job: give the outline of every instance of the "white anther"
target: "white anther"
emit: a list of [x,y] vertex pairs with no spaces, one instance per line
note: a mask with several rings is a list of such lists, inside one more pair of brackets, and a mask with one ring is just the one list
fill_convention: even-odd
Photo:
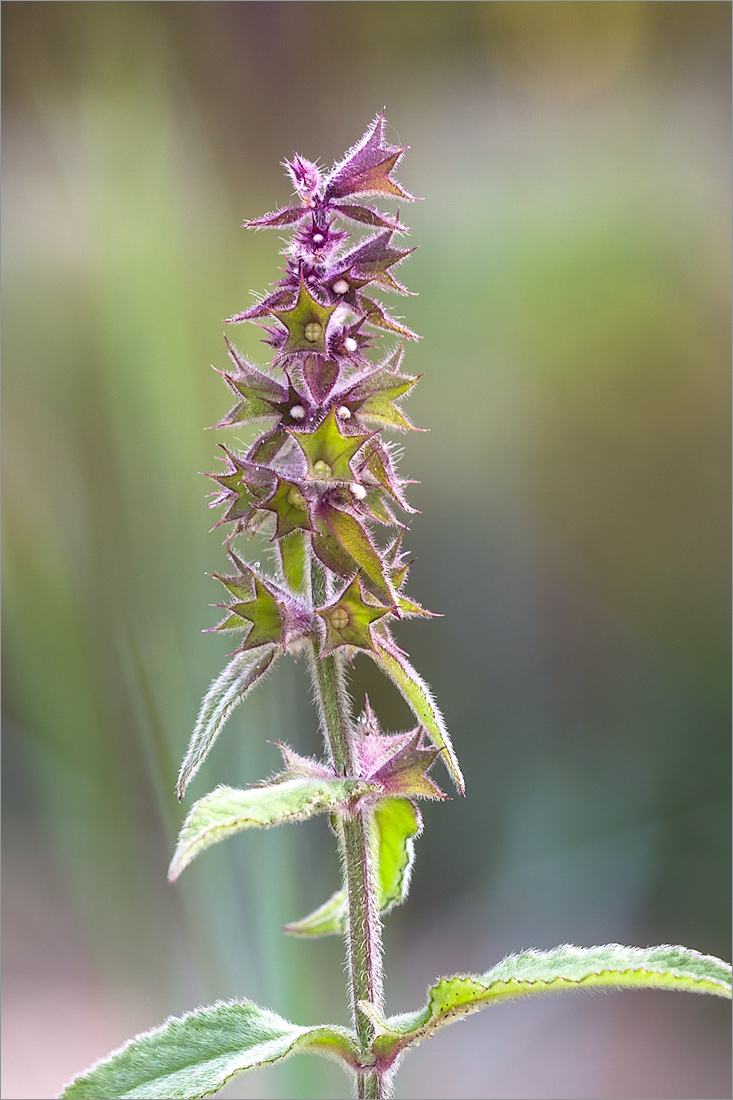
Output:
[[342,404],[337,410],[337,416],[343,420],[347,420],[351,418],[352,414],[349,408]]
[[293,406],[290,410],[290,414],[293,419],[298,420],[303,420],[306,414],[303,406],[299,404]]
[[350,490],[352,494],[357,500],[362,501],[367,496],[367,491],[363,485],[357,482],[355,482],[350,484]]
[[312,239],[314,243],[319,244],[323,242],[324,238],[322,234],[318,233],[313,233]]
[[352,352],[356,351],[358,347],[357,341],[352,337],[347,337],[344,341],[344,346],[347,351]]
[[340,278],[332,284],[332,291],[337,294],[340,295],[346,294],[350,288],[349,284],[344,278]]

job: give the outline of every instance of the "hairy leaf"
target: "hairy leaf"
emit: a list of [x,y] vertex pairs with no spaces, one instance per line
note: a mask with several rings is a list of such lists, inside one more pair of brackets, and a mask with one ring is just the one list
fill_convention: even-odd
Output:
[[273,646],[262,652],[238,653],[221,674],[213,681],[204,698],[178,778],[177,790],[180,801],[191,780],[198,770],[214,742],[222,726],[238,703],[242,701],[253,686],[267,672],[277,655],[277,651]]
[[378,785],[360,780],[299,776],[245,790],[220,786],[196,803],[189,814],[180,832],[177,848],[169,869],[169,881],[175,881],[185,867],[202,851],[216,843],[249,828],[267,828],[285,823],[302,821],[320,813],[351,807],[362,795],[378,790]]
[[[374,823],[377,834],[377,860],[380,894],[380,910],[384,913],[406,900],[414,857],[414,839],[421,833],[422,821],[418,808],[409,800],[401,798],[386,798],[379,801],[375,809]],[[303,920],[285,926],[284,931],[294,935],[314,938],[320,936],[344,933],[347,916],[347,902],[345,892],[340,889],[326,902]]]
[[386,634],[375,638],[377,648],[369,653],[388,674],[409,704],[418,720],[422,723],[436,748],[443,750],[445,763],[460,793],[465,794],[465,783],[443,719],[427,685],[412,666],[406,656]]
[[547,952],[533,951],[509,956],[483,975],[458,975],[440,980],[428,990],[428,1001],[424,1009],[380,1020],[370,1006],[363,1006],[379,1031],[372,1048],[378,1056],[389,1064],[408,1046],[417,1044],[436,1029],[496,1002],[527,994],[591,988],[661,988],[731,997],[731,967],[719,959],[683,947],[664,945],[646,949],[610,944],[588,948],[564,945]]
[[357,1051],[353,1034],[343,1027],[299,1027],[249,1001],[214,1004],[179,1017],[171,1017],[160,1026],[140,1034],[96,1064],[86,1073],[74,1079],[61,1094],[61,1100],[94,1100],[98,1098],[144,1098],[164,1100],[193,1100],[217,1093],[235,1074],[270,1064],[297,1052],[320,1054],[339,1060],[349,1066],[356,1063]]
[[322,936],[335,934],[339,935],[343,934],[346,924],[347,908],[347,898],[344,890],[338,890],[321,906],[302,920],[288,924],[282,930],[292,935],[315,938]]
[[414,840],[422,830],[422,819],[417,807],[410,799],[398,798],[381,799],[375,809],[375,824],[378,840],[378,869],[381,895],[380,906],[382,912],[386,912],[406,899],[408,893],[414,856]]

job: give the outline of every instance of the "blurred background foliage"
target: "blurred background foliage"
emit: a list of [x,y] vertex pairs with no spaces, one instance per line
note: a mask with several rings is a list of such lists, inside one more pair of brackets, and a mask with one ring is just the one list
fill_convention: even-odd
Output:
[[[328,164],[354,142],[384,103],[393,141],[413,146],[400,171],[403,184],[428,200],[403,212],[419,250],[401,270],[415,292],[401,310],[425,340],[409,349],[405,369],[425,376],[408,409],[431,433],[404,438],[403,476],[415,477],[412,594],[445,618],[404,624],[397,636],[435,689],[468,778],[468,799],[427,806],[410,901],[386,923],[389,1009],[414,1008],[437,973],[487,968],[508,951],[563,942],[676,942],[729,955],[729,691],[730,5],[722,2],[9,3],[3,4],[4,850],[4,1097],[51,1097],[68,1077],[132,1033],[209,999],[246,995],[301,1023],[346,1021],[340,942],[295,942],[279,932],[336,888],[336,858],[323,821],[222,844],[169,888],[164,876],[181,814],[173,783],[204,688],[223,665],[228,639],[208,636],[224,554],[198,471],[216,469],[220,434],[203,431],[228,409],[229,397],[208,365],[225,366],[221,322],[276,277],[278,234],[241,232],[240,222],[288,200],[279,160],[296,150]],[[650,994],[508,1006],[447,1032],[404,1064],[398,1097],[724,1097],[729,1086],[728,1041],[721,1004]],[[312,754],[319,744],[304,668],[286,662],[233,718],[196,783],[195,798],[219,782],[253,782],[277,768],[276,740]],[[343,1097],[346,1082],[338,1068],[302,1058],[229,1086],[229,1097]],[[407,728],[410,717],[396,693],[359,659],[352,684],[357,701],[368,691],[387,728]],[[250,357],[267,359],[253,325],[229,333]]]

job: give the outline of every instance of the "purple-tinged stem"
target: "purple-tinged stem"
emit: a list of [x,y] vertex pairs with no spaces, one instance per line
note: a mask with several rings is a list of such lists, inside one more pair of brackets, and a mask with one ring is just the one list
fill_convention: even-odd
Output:
[[[370,1002],[382,1015],[384,1010],[382,972],[382,941],[374,844],[373,815],[368,809],[359,809],[352,818],[340,819],[338,830],[344,881],[348,902],[347,959],[354,1024],[363,1060],[367,1065],[371,1058],[370,1049],[374,1036],[372,1022],[358,1007],[360,1002]],[[313,647],[313,676],[326,739],[335,769],[340,776],[354,775],[352,738],[354,727],[340,656],[330,655],[319,659]],[[365,1069],[357,1072],[357,1096],[362,1100],[385,1100],[390,1095],[388,1083],[379,1070]],[[314,603],[321,604],[326,601],[325,576],[320,563],[314,563],[312,577]]]

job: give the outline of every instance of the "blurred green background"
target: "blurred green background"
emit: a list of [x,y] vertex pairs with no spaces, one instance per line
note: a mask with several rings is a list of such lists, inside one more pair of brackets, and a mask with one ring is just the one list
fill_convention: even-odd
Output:
[[[208,365],[225,366],[222,318],[244,308],[277,274],[278,233],[245,234],[238,224],[289,199],[279,160],[297,151],[326,164],[341,156],[385,103],[391,141],[411,145],[399,178],[426,201],[402,211],[418,250],[401,271],[418,296],[398,306],[425,340],[409,349],[405,369],[425,376],[408,407],[429,433],[404,438],[403,476],[413,477],[412,595],[446,617],[399,627],[398,638],[436,691],[468,779],[468,799],[427,806],[410,901],[386,922],[389,1010],[415,1008],[438,973],[486,969],[509,951],[571,942],[681,943],[729,956],[729,691],[730,7],[729,3],[431,2],[9,3],[3,4],[4,706],[4,1098],[52,1097],[70,1076],[138,1030],[212,999],[246,995],[301,1023],[346,1022],[341,942],[295,942],[279,932],[336,888],[338,867],[325,822],[238,839],[211,851],[170,888],[164,878],[181,814],[173,782],[202,694],[232,645],[209,634],[224,554],[199,471],[215,469],[220,432],[203,431],[229,408],[229,395]],[[729,1097],[728,1015],[721,1002],[642,993],[524,1003],[479,1015],[410,1056],[397,1080],[397,1097]],[[277,767],[276,740],[315,753],[317,730],[304,669],[286,661],[229,723],[191,792],[259,780]],[[230,1085],[228,1097],[344,1097],[349,1089],[338,1067],[304,1057]],[[399,696],[358,659],[352,687],[358,701],[366,689],[388,729],[412,724]],[[243,325],[232,334],[245,353],[265,362],[256,327]]]

